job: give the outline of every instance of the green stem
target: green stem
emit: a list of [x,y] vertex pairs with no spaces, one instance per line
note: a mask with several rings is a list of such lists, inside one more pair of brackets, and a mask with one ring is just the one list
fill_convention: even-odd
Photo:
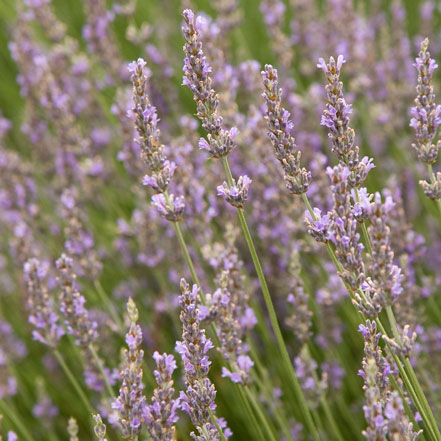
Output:
[[227,441],[227,440],[222,430],[218,424],[216,418],[213,413],[211,409],[209,409],[209,414],[212,421],[215,426],[218,433],[222,440],[223,441]]
[[[344,441],[343,437],[337,425],[330,409],[324,392],[320,390],[320,403],[322,407],[326,417],[329,423],[335,439],[339,441]],[[315,370],[312,371],[314,380],[317,385],[319,380]],[[308,357],[312,359],[312,356],[308,345],[305,345],[306,350]]]
[[[242,208],[238,208],[237,211],[240,225],[251,255],[260,284],[272,326],[282,357],[286,369],[290,377],[291,382],[301,408],[305,421],[308,430],[316,441],[320,439],[302,390],[300,384],[296,375],[287,349],[283,337],[278,321],[276,313],[258,255],[247,224],[244,212]],[[222,159],[229,186],[233,185],[233,180],[227,157],[223,156]]]
[[271,428],[263,411],[260,404],[248,386],[245,386],[244,389],[246,394],[260,420],[263,422],[264,429],[268,436],[267,440],[276,441],[277,441],[277,437],[276,437],[272,428]]
[[89,400],[77,381],[75,377],[70,369],[65,362],[58,350],[54,350],[54,354],[63,370],[74,388],[85,406],[89,414],[91,415],[95,412]]
[[9,418],[26,440],[27,441],[35,441],[33,437],[17,415],[16,415],[14,410],[10,408],[8,404],[4,400],[0,400],[0,408],[3,413]]
[[120,318],[116,312],[114,306],[110,301],[101,284],[98,280],[94,280],[94,285],[99,295],[100,299],[106,306],[113,320],[120,330],[124,330],[124,326]]
[[113,399],[115,397],[114,392],[111,385],[107,375],[104,369],[103,363],[92,344],[91,343],[88,347],[88,348],[101,374],[103,378],[103,379],[109,398]]
[[[237,388],[241,397],[243,403],[246,408],[247,414],[249,417],[254,430],[257,432],[260,441],[266,441],[265,435],[263,433],[260,425],[254,413],[251,408],[250,403],[254,401],[254,397],[251,393],[247,400],[244,390],[247,386],[243,387],[237,384]],[[263,418],[261,420],[266,429],[267,424],[266,419],[263,414]],[[254,402],[253,405],[254,407]]]
[[185,240],[183,236],[182,231],[178,222],[173,222],[173,226],[177,237],[187,265],[194,283],[195,283],[200,287],[201,296],[205,303],[205,296],[202,290],[201,284],[196,272],[193,262],[188,250]]

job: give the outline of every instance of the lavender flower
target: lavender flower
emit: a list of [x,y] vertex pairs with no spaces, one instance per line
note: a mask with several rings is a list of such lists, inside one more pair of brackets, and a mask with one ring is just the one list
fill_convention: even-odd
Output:
[[216,91],[211,87],[212,79],[210,75],[212,70],[205,57],[202,48],[199,31],[196,25],[193,11],[187,9],[183,11],[184,23],[182,29],[186,42],[184,46],[185,57],[183,70],[184,72],[183,81],[183,85],[188,86],[193,93],[197,106],[197,116],[202,120],[202,126],[208,133],[207,140],[202,138],[199,143],[199,147],[207,151],[215,158],[226,156],[236,147],[234,140],[238,133],[237,127],[233,127],[229,130],[223,129],[223,119],[218,113],[219,100]]
[[112,404],[112,408],[118,411],[119,415],[118,421],[123,437],[132,440],[137,440],[142,428],[143,418],[143,411],[145,404],[145,398],[143,394],[142,371],[142,363],[144,352],[140,347],[142,343],[142,332],[140,327],[137,323],[138,317],[138,311],[135,304],[131,298],[127,301],[127,310],[130,322],[130,328],[126,336],[126,341],[128,348],[124,353],[124,366],[120,374],[122,380],[122,384],[119,392],[119,396]]
[[317,368],[317,364],[308,352],[306,346],[303,346],[299,356],[296,357],[294,361],[296,372],[303,391],[310,407],[315,408],[319,405],[320,397],[326,392],[327,386],[327,376],[324,372],[321,379],[316,378],[315,372]]
[[[434,143],[438,128],[441,123],[441,105],[436,105],[435,100],[435,94],[433,93],[432,78],[433,73],[438,65],[430,56],[428,50],[429,40],[426,38],[421,44],[421,49],[414,65],[418,72],[417,96],[415,100],[415,106],[411,108],[410,112],[412,117],[409,125],[415,130],[416,136],[416,143],[411,145],[417,153],[419,159],[430,166],[436,161],[441,144],[441,139]],[[423,189],[425,194],[430,198],[436,200],[441,199],[441,173],[434,174],[429,168],[431,183],[423,180],[419,182]]]
[[184,377],[187,390],[180,394],[181,409],[188,413],[193,423],[199,431],[199,437],[193,431],[191,435],[195,440],[218,441],[220,437],[214,425],[211,415],[214,417],[216,390],[208,377],[210,363],[207,353],[213,346],[211,340],[205,336],[205,331],[200,326],[198,303],[198,296],[199,288],[193,284],[192,290],[185,280],[181,278],[181,295],[179,299],[181,310],[180,318],[183,328],[182,341],[176,342],[176,351],[180,354],[184,367]]
[[417,336],[416,332],[410,332],[410,325],[405,325],[402,330],[398,343],[395,339],[388,338],[387,336],[383,336],[383,339],[387,342],[391,349],[397,356],[402,357],[409,358],[414,348]]
[[273,145],[276,157],[281,164],[284,171],[284,177],[286,185],[289,191],[294,194],[300,194],[306,192],[311,182],[311,173],[304,168],[300,168],[301,153],[297,148],[294,137],[290,134],[294,125],[290,119],[290,113],[281,106],[282,90],[279,86],[277,70],[270,65],[266,65],[262,74],[265,90],[263,94],[267,105],[267,108],[265,117],[268,127],[267,133]]
[[344,270],[340,277],[356,292],[365,280],[365,269],[362,257],[362,252],[364,248],[360,241],[360,236],[357,230],[357,221],[353,213],[350,199],[349,186],[348,182],[351,172],[346,166],[340,164],[332,168],[328,167],[327,173],[331,181],[331,189],[334,201],[334,207],[331,214],[332,224],[329,228],[329,237],[336,247],[336,255]]
[[58,281],[61,289],[60,298],[60,310],[65,318],[65,322],[69,333],[74,336],[76,343],[83,347],[87,347],[97,339],[97,324],[89,318],[89,313],[85,307],[85,299],[78,290],[76,282],[76,275],[73,271],[73,260],[63,253],[60,258],[56,261],[56,266],[59,274]]
[[365,356],[362,363],[363,369],[359,371],[359,375],[363,377],[364,381],[364,389],[366,397],[366,403],[363,408],[367,424],[367,427],[363,434],[368,441],[374,441],[390,439],[408,441],[413,441],[418,437],[421,432],[415,433],[413,430],[413,425],[409,421],[403,405],[401,397],[397,391],[391,391],[388,376],[393,373],[390,365],[382,354],[382,350],[378,345],[381,334],[376,332],[376,323],[367,320],[366,325],[360,325],[359,330],[362,334],[364,339],[364,348]]
[[30,311],[29,322],[37,328],[33,332],[33,338],[53,348],[57,346],[58,342],[65,332],[59,324],[59,318],[55,311],[53,301],[50,299],[49,294],[44,282],[47,272],[47,268],[38,260],[34,258],[27,261],[24,266],[24,272],[28,295],[28,299],[27,303]]
[[369,288],[376,291],[378,298],[378,302],[383,306],[390,305],[395,302],[402,291],[401,280],[401,270],[398,266],[394,264],[394,252],[392,251],[390,229],[388,223],[389,212],[394,208],[394,203],[389,195],[383,204],[380,193],[376,193],[373,202],[367,207],[370,224],[368,230],[372,248],[371,260],[368,268],[372,279],[369,283]]
[[233,179],[233,184],[234,185],[230,186],[225,182],[220,186],[217,187],[217,194],[223,196],[228,203],[237,208],[243,208],[244,203],[247,199],[249,186],[252,182],[250,178],[246,175],[240,176],[237,182]]
[[229,289],[232,284],[230,273],[229,271],[223,271],[219,276],[216,281],[218,288],[213,294],[206,294],[206,305],[199,307],[199,318],[208,321],[212,321],[216,324],[217,332],[221,345],[219,350],[230,365],[230,369],[222,367],[222,376],[230,378],[233,382],[238,383],[246,384],[250,381],[249,374],[254,363],[246,353],[247,346],[244,344],[241,337],[243,333],[242,326],[237,317],[237,309]]
[[169,194],[166,198],[165,194],[158,194],[151,197],[153,205],[163,217],[170,221],[175,222],[180,221],[184,212],[185,208],[184,196],[175,197],[173,194]]
[[365,180],[369,171],[374,167],[371,159],[364,157],[361,161],[359,158],[359,147],[355,145],[355,131],[349,126],[350,120],[349,116],[352,112],[352,106],[347,104],[342,90],[343,84],[340,80],[341,67],[345,62],[343,55],[339,55],[336,62],[334,58],[330,57],[329,63],[326,63],[323,58],[320,58],[317,67],[323,70],[329,83],[325,86],[328,102],[321,118],[321,124],[327,127],[329,131],[328,136],[331,142],[332,150],[337,156],[340,162],[346,165],[351,172],[349,178],[348,183],[350,187],[359,187]]
[[433,73],[438,65],[430,56],[428,50],[429,40],[426,38],[421,44],[421,49],[414,65],[418,72],[417,96],[415,100],[415,106],[411,108],[411,115],[410,126],[416,131],[416,144],[412,144],[420,160],[428,164],[432,164],[437,160],[438,151],[441,146],[441,140],[434,144],[433,143],[438,128],[441,123],[441,105],[436,105],[435,100],[435,94],[433,93],[432,78]]
[[154,374],[158,387],[153,391],[152,405],[145,405],[143,412],[144,419],[146,423],[148,432],[154,441],[170,441],[174,439],[175,431],[175,424],[179,418],[176,412],[179,405],[179,401],[173,398],[174,392],[172,375],[177,366],[174,357],[165,353],[161,355],[156,351],[153,355],[157,368],[154,372]]
[[143,184],[151,187],[159,194],[152,196],[153,204],[162,216],[173,222],[181,220],[185,207],[184,199],[182,196],[178,197],[169,193],[169,187],[176,168],[176,164],[168,159],[164,152],[165,147],[160,141],[160,131],[157,125],[159,121],[156,109],[150,102],[147,92],[147,85],[149,73],[145,68],[146,62],[141,58],[134,62],[130,63],[128,69],[131,74],[131,78],[133,85],[133,107],[132,112],[135,117],[135,126],[138,133],[138,137],[137,142],[141,148],[141,158],[151,173],[143,178]]
[[91,278],[95,279],[99,276],[102,266],[94,247],[95,244],[93,234],[85,228],[87,219],[78,202],[78,196],[75,188],[70,188],[63,191],[61,196],[62,210],[62,215],[65,221],[64,234],[65,232],[65,249],[67,254],[75,258],[75,262],[79,264],[79,272],[86,274]]
[[308,294],[304,292],[303,282],[300,276],[301,265],[300,264],[300,257],[298,251],[294,250],[291,255],[288,269],[291,282],[291,292],[287,298],[287,302],[293,306],[293,311],[286,320],[286,324],[294,331],[296,337],[302,345],[308,341],[312,335],[311,328],[311,323],[312,313],[308,307],[308,302],[309,298]]
[[378,345],[381,334],[376,332],[376,324],[368,320],[365,325],[360,325],[359,330],[362,334],[364,339],[365,357],[362,364],[363,370],[358,373],[364,378],[364,387],[366,398],[366,403],[363,408],[367,424],[367,427],[363,434],[368,441],[381,440],[386,441],[387,429],[384,416],[384,403],[386,392],[386,388],[389,382],[388,376],[391,372],[390,366],[383,357],[381,350]]

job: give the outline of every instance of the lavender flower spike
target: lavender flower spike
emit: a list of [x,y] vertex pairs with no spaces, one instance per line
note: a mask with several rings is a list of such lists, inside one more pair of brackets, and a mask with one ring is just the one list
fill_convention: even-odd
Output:
[[243,175],[245,176],[240,176],[237,182],[233,179],[233,184],[234,185],[230,186],[225,182],[220,186],[217,187],[217,191],[218,195],[222,195],[228,203],[237,208],[243,208],[245,202],[248,196],[248,192],[249,186],[252,181],[247,175]]
[[351,173],[348,182],[350,187],[359,187],[365,180],[369,171],[374,167],[371,159],[365,156],[361,161],[359,158],[359,147],[355,145],[355,131],[349,126],[350,120],[349,116],[352,112],[352,106],[346,102],[343,92],[343,84],[340,80],[340,74],[342,66],[345,62],[343,55],[339,55],[336,62],[332,56],[327,64],[322,57],[320,58],[317,67],[323,70],[329,83],[325,87],[327,95],[327,103],[321,119],[321,125],[328,127],[328,136],[331,141],[332,150],[337,156],[340,162],[347,166]]
[[[421,44],[421,49],[414,65],[418,72],[417,96],[415,100],[415,106],[411,108],[410,112],[412,117],[409,125],[415,130],[416,136],[416,143],[411,145],[417,153],[419,160],[425,163],[430,167],[436,161],[441,144],[441,139],[434,143],[434,139],[441,122],[441,105],[436,105],[435,100],[435,94],[433,93],[432,78],[433,73],[438,66],[435,61],[430,56],[428,50],[429,40],[426,38]],[[431,178],[431,183],[421,179],[420,184],[423,188],[425,194],[430,198],[436,200],[441,199],[441,173],[439,172],[434,175],[429,167]]]
[[175,424],[179,418],[176,412],[179,405],[179,400],[173,398],[174,392],[172,375],[177,366],[174,357],[165,353],[161,355],[156,351],[153,355],[157,368],[154,372],[154,375],[158,386],[154,391],[151,405],[146,405],[143,412],[148,432],[154,441],[170,441],[174,439],[175,431]]
[[178,197],[168,192],[170,184],[176,169],[176,164],[168,160],[164,150],[165,146],[160,142],[160,130],[158,126],[159,119],[155,107],[151,104],[147,94],[148,78],[150,74],[145,67],[147,62],[140,58],[135,62],[130,63],[128,67],[133,85],[133,101],[134,105],[132,111],[135,118],[135,126],[138,133],[138,138],[136,141],[141,148],[141,158],[147,167],[150,174],[143,177],[143,184],[151,187],[158,194],[153,196],[153,204],[162,216],[171,221],[175,222],[181,220],[185,207],[184,199],[182,196]]
[[219,441],[220,437],[210,416],[214,417],[216,389],[208,377],[210,363],[207,353],[213,346],[211,340],[205,336],[205,331],[200,326],[198,303],[198,296],[199,288],[195,284],[190,291],[190,286],[185,280],[181,278],[181,295],[179,299],[181,310],[180,318],[183,328],[182,341],[176,342],[176,351],[180,354],[184,367],[184,377],[187,390],[180,394],[181,409],[187,412],[199,433],[199,437],[192,431],[191,436],[196,440]]
[[60,258],[55,262],[59,273],[59,284],[61,288],[60,301],[60,309],[65,318],[69,334],[73,335],[77,344],[84,348],[89,346],[97,337],[97,323],[91,320],[88,311],[84,306],[85,302],[85,298],[79,292],[76,285],[76,275],[73,271],[73,260],[63,253]]
[[124,366],[120,374],[122,381],[119,397],[112,403],[112,408],[118,411],[119,415],[118,422],[122,432],[123,437],[130,440],[137,440],[142,428],[143,417],[142,413],[145,405],[145,398],[143,394],[142,371],[142,363],[144,352],[140,347],[142,343],[142,332],[140,327],[137,323],[138,317],[138,311],[135,304],[130,297],[127,304],[127,310],[130,321],[130,328],[126,336],[126,341],[128,348],[124,353]]
[[27,303],[30,311],[29,322],[37,328],[33,332],[33,338],[55,349],[58,342],[65,332],[58,322],[58,315],[55,313],[54,306],[50,298],[46,287],[43,282],[46,275],[46,269],[39,260],[34,258],[27,261],[24,265],[24,272],[28,295],[28,299]]
[[233,127],[229,130],[223,129],[223,120],[217,111],[219,103],[218,95],[212,87],[211,68],[208,63],[202,49],[202,45],[199,32],[195,23],[194,13],[189,9],[183,10],[184,24],[182,29],[186,42],[184,46],[185,57],[183,70],[184,72],[183,81],[183,85],[188,86],[193,93],[195,102],[197,103],[197,116],[202,120],[202,126],[208,133],[207,140],[202,137],[199,143],[199,147],[209,152],[212,157],[219,158],[228,155],[235,147],[234,140],[238,133],[237,127]]
[[412,144],[420,160],[428,164],[432,164],[436,161],[439,150],[441,146],[441,139],[435,145],[433,142],[438,128],[441,123],[441,105],[436,105],[435,100],[435,94],[433,93],[432,78],[433,73],[438,65],[430,56],[428,50],[429,40],[426,38],[421,44],[421,49],[414,65],[418,72],[417,96],[415,100],[415,106],[411,108],[410,112],[412,117],[410,121],[410,126],[416,131],[416,144]]
[[281,101],[282,97],[282,90],[279,86],[278,79],[278,72],[270,65],[266,65],[265,69],[262,73],[264,87],[265,89],[263,94],[267,107],[265,118],[267,122],[267,133],[273,145],[276,157],[280,162],[284,171],[284,177],[288,190],[294,194],[300,194],[306,192],[311,182],[311,172],[304,168],[300,168],[301,153],[297,148],[294,137],[290,134],[294,124],[290,119],[290,113],[282,107]]
[[381,334],[376,332],[377,331],[375,322],[367,320],[366,325],[360,325],[359,330],[363,336],[364,340],[364,348],[365,356],[362,363],[362,370],[359,371],[359,375],[364,379],[364,389],[367,403],[363,406],[367,427],[363,434],[367,441],[386,441],[387,439],[405,441],[415,441],[422,431],[414,432],[412,423],[409,422],[407,415],[404,410],[402,399],[397,391],[392,391],[389,382],[389,375],[393,373],[390,365],[382,353],[381,349],[378,345]]

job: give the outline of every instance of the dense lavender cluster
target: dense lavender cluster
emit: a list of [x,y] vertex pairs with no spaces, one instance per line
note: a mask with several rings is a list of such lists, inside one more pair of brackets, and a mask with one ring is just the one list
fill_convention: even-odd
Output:
[[236,0],[163,2],[140,2],[136,0],[2,0],[0,10],[2,81],[0,88],[0,441],[92,440],[215,441],[237,440],[284,441],[441,441],[440,409],[441,321],[441,175],[438,159],[441,107],[435,99],[441,83],[437,68],[441,54],[441,8],[436,1],[268,0],[241,2]]

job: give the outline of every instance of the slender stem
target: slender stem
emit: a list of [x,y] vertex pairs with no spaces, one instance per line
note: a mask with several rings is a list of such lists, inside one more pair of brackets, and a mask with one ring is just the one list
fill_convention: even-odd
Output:
[[17,415],[15,414],[14,410],[10,408],[8,404],[4,400],[0,400],[0,408],[4,414],[8,417],[21,433],[26,440],[27,441],[35,441],[33,437]]
[[244,387],[245,392],[247,395],[256,412],[260,419],[263,423],[264,428],[268,436],[267,440],[276,441],[277,441],[277,439],[274,434],[272,429],[271,429],[267,420],[264,415],[259,403],[257,401],[255,397],[255,394],[252,393],[248,386]]
[[88,348],[101,374],[103,378],[103,379],[109,398],[113,399],[115,396],[114,392],[110,383],[108,376],[105,371],[104,368],[102,360],[99,357],[95,349],[91,343],[88,347]]
[[[254,401],[254,397],[251,393],[248,400],[245,395],[244,388],[237,384],[237,388],[241,397],[241,399],[247,411],[247,415],[249,416],[253,428],[257,433],[260,441],[266,441],[265,435],[263,433],[260,425],[254,413],[251,408],[250,403]],[[265,424],[263,425],[267,424],[265,417],[260,420]]]
[[63,370],[74,388],[85,406],[89,414],[91,415],[95,412],[89,400],[77,381],[75,377],[70,369],[65,362],[58,350],[54,350],[54,354]]
[[[308,430],[316,441],[320,439],[302,390],[286,347],[278,321],[277,316],[269,291],[257,252],[248,227],[243,209],[239,208],[237,210],[240,225],[251,255],[260,284],[274,333],[287,371],[290,377],[293,388],[299,402],[305,421]],[[227,157],[223,156],[222,160],[227,178],[228,184],[231,186],[233,182],[231,171],[228,162]]]
[[209,411],[210,417],[218,432],[222,440],[223,441],[227,441],[227,440],[222,430],[218,424],[217,420],[211,409],[209,409]]
[[179,222],[173,222],[173,226],[175,230],[182,252],[183,252],[186,263],[189,270],[194,283],[198,285],[201,291],[201,296],[205,302],[205,297],[202,290],[201,284],[196,272],[192,259],[190,255],[184,238],[181,230]]
[[[320,403],[322,407],[326,417],[330,425],[332,431],[336,440],[340,441],[344,441],[343,437],[336,423],[332,413],[330,409],[324,392],[320,390]],[[315,382],[318,383],[318,378],[317,374],[314,369],[312,373]],[[305,345],[306,351],[309,357],[312,359],[312,356],[308,345]]]
[[98,280],[94,280],[94,285],[98,293],[101,300],[106,306],[112,318],[120,330],[124,330],[124,326],[120,318],[116,312],[114,306],[109,300],[109,298],[103,288],[101,284]]

